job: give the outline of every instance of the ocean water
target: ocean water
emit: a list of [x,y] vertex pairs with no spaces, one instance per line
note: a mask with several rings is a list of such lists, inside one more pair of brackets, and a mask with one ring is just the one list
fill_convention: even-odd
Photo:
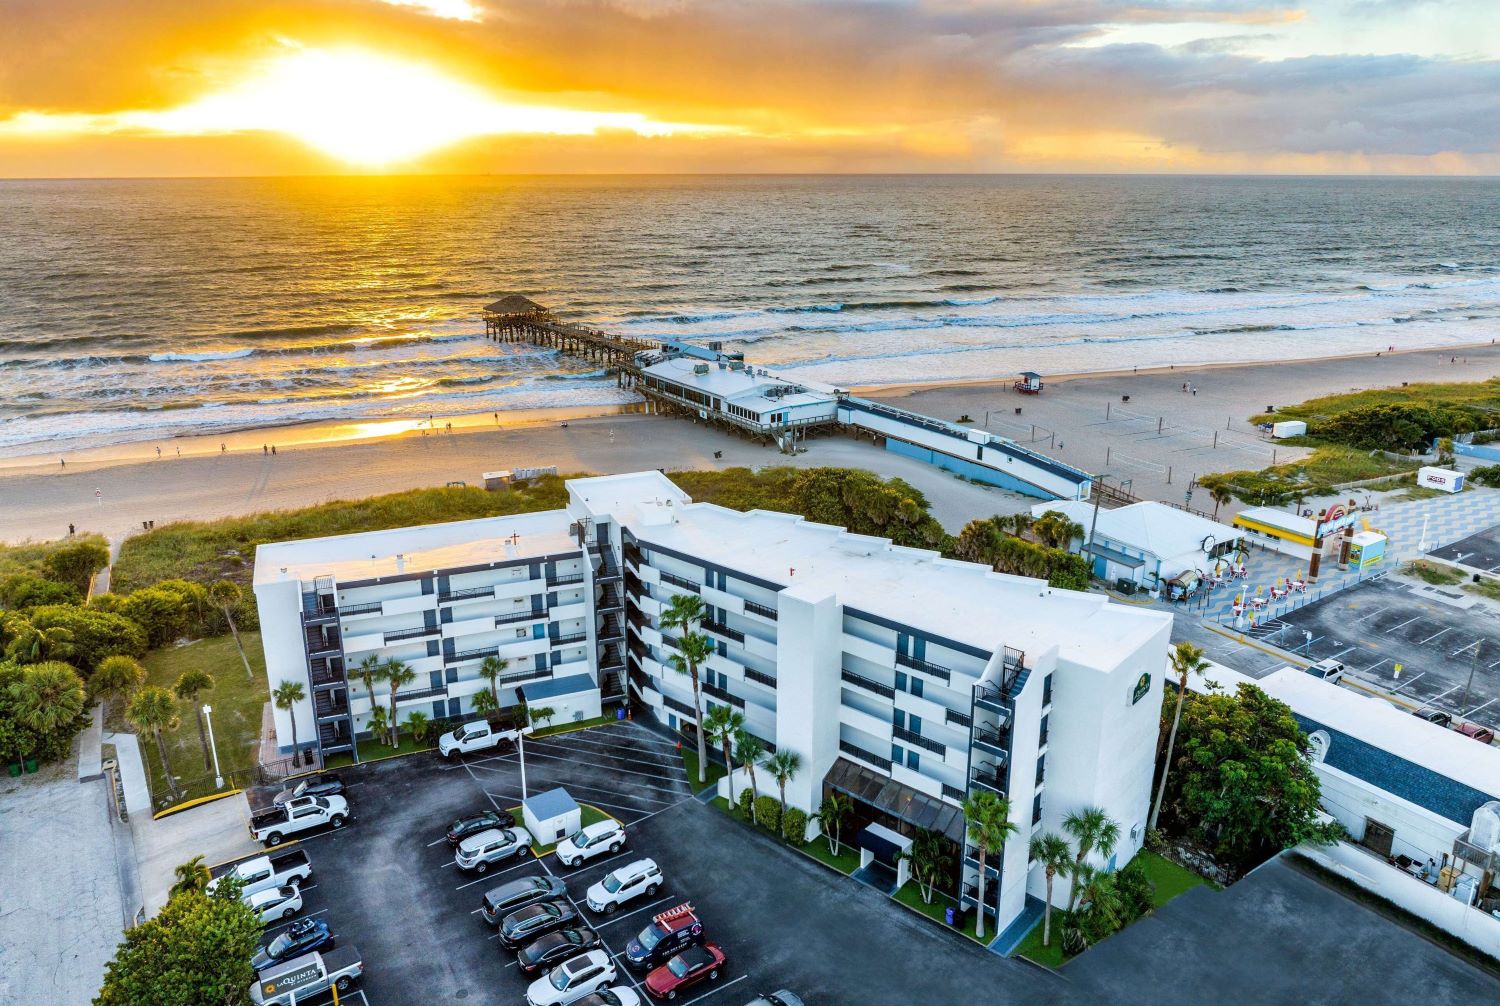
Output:
[[20,454],[308,420],[443,415],[562,406],[605,406],[632,400],[599,370],[539,349],[485,342],[478,311],[501,292],[521,291],[570,318],[632,335],[723,341],[779,371],[845,386],[1004,377],[1024,368],[1053,373],[1186,363],[1269,360],[1488,341],[1500,335],[1500,189],[1496,180],[1099,177],[754,177],[0,181],[0,452]]

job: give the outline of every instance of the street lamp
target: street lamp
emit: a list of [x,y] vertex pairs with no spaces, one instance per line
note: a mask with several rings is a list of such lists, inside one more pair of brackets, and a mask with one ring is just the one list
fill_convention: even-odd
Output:
[[220,769],[214,737],[211,718],[211,707],[207,704],[203,704],[202,709],[205,718],[215,774],[216,788],[223,789],[224,781]]

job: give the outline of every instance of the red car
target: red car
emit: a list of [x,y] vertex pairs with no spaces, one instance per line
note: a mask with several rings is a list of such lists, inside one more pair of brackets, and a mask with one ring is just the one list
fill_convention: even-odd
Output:
[[1457,727],[1458,731],[1485,744],[1493,744],[1495,737],[1494,731],[1487,727],[1473,723],[1465,723]]
[[717,981],[726,962],[725,954],[716,943],[707,943],[699,946],[688,948],[660,967],[650,972],[644,980],[644,986],[651,995],[657,998],[674,999],[680,990],[684,990],[703,980]]

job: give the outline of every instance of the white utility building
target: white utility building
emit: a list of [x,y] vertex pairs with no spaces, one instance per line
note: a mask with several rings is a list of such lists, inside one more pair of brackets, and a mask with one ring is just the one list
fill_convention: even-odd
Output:
[[[1058,831],[1065,815],[1086,806],[1100,806],[1122,826],[1114,861],[1123,865],[1141,845],[1148,808],[1171,619],[1167,614],[1112,603],[1102,595],[1069,591],[788,515],[694,503],[662,474],[649,472],[570,480],[567,510],[261,547],[256,582],[271,682],[312,679],[310,693],[361,691],[343,676],[366,655],[418,642],[429,689],[414,702],[446,703],[456,716],[469,711],[480,658],[497,650],[513,662],[501,684],[531,697],[539,684],[588,674],[606,705],[625,699],[618,674],[628,668],[628,702],[673,730],[691,733],[697,720],[690,680],[669,667],[679,629],[661,626],[663,607],[678,593],[697,595],[705,605],[700,630],[716,645],[701,674],[705,707],[732,706],[770,750],[795,750],[802,766],[787,786],[787,803],[811,813],[832,790],[855,798],[857,824],[877,835],[931,829],[950,840],[959,867],[951,885],[970,907],[976,904],[977,866],[965,837],[961,803],[983,789],[1007,799],[1018,833],[990,863],[985,907],[1003,928],[1045,889],[1042,875],[1028,864],[1028,839],[1039,829]],[[367,703],[358,696],[343,730],[362,734]],[[310,727],[315,715],[311,702],[297,712]],[[399,573],[389,557],[397,550],[407,556]]]

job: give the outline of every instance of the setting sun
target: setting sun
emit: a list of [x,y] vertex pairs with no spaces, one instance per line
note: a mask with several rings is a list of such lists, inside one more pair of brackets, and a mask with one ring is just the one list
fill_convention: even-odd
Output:
[[239,84],[174,108],[158,111],[131,111],[91,116],[26,113],[8,122],[12,132],[40,136],[87,132],[142,132],[175,135],[208,135],[266,131],[291,136],[350,165],[380,167],[410,160],[470,137],[500,134],[586,135],[608,130],[660,137],[680,132],[723,133],[720,127],[659,122],[639,113],[590,111],[506,102],[427,66],[358,49],[298,49],[270,61]]

